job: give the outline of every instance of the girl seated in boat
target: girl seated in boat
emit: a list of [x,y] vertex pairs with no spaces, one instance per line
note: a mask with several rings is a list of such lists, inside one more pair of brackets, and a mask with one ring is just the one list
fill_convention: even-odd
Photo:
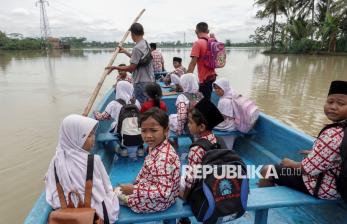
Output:
[[[116,93],[115,100],[111,101],[106,107],[104,112],[95,112],[94,115],[97,120],[105,120],[114,119],[111,125],[111,132],[116,133],[121,137],[121,152],[120,152],[123,157],[128,155],[130,159],[137,160],[137,155],[142,156],[144,155],[142,144],[143,144],[140,133],[140,130],[137,126],[132,128],[132,130],[123,130],[126,128],[131,128],[130,125],[123,126],[122,124],[128,114],[131,114],[128,116],[133,116],[131,111],[135,111],[134,113],[139,115],[139,111],[141,107],[139,102],[133,98],[133,93],[134,89],[132,84],[127,81],[119,81],[116,87]],[[135,136],[129,141],[120,134],[126,132],[131,133]],[[131,113],[127,113],[129,109],[130,112]]]
[[199,86],[197,77],[194,74],[190,73],[188,74],[184,74],[180,79],[180,83],[184,92],[178,96],[175,104],[177,109],[177,114],[170,114],[170,130],[176,133],[177,137],[183,134],[190,134],[187,126],[188,116],[188,111],[194,107],[204,96],[199,92]]
[[[212,133],[212,129],[217,125],[224,121],[223,116],[212,102],[205,98],[196,104],[196,106],[189,112],[188,119],[188,126],[190,133],[199,139],[201,138],[206,139],[212,144],[216,144],[217,140],[216,136]],[[202,163],[203,158],[206,152],[202,147],[198,146],[194,146],[190,148],[188,155],[188,165],[192,167],[203,164]],[[181,198],[186,199],[189,195],[190,191],[194,185],[196,181],[193,176],[192,170],[190,174],[186,173],[182,178],[181,184],[180,195]],[[179,224],[185,224],[190,223],[189,218],[181,218]]]
[[324,112],[328,119],[334,123],[326,126],[321,130],[311,150],[305,150],[301,152],[308,155],[300,163],[287,158],[284,158],[280,164],[264,166],[261,171],[264,178],[268,172],[277,173],[278,178],[275,177],[260,179],[259,184],[260,187],[272,186],[275,184],[289,187],[305,193],[310,194],[323,199],[334,199],[341,198],[337,188],[336,179],[341,172],[341,155],[340,157],[341,144],[344,137],[344,131],[347,121],[347,81],[332,81],[324,108]]
[[[98,122],[93,119],[79,115],[68,115],[63,121],[60,128],[59,135],[58,144],[56,148],[56,153],[51,161],[45,177],[46,193],[46,201],[51,205],[54,210],[62,207],[59,198],[56,183],[55,174],[55,170],[64,193],[65,198],[67,199],[68,193],[74,190],[78,192],[84,202],[88,154],[93,147],[95,139],[95,132]],[[105,220],[103,206],[105,206],[107,211],[109,222],[113,223],[118,219],[119,207],[119,202],[117,197],[113,190],[109,177],[99,155],[94,155],[94,164],[92,184],[91,207],[94,208],[100,217]],[[77,201],[73,197],[74,206],[77,207]]]
[[148,110],[153,107],[157,107],[167,112],[167,108],[165,102],[161,100],[162,95],[162,91],[160,85],[156,83],[148,83],[145,87],[145,93],[149,98],[148,100],[141,105],[141,113],[142,113]]
[[[219,99],[217,108],[222,114],[224,118],[224,121],[217,125],[214,129],[221,131],[235,131],[237,130],[235,125],[234,112],[232,101],[232,97],[236,96],[236,94],[237,94],[229,84],[229,81],[225,78],[218,78],[213,84],[213,88],[216,94],[220,97]],[[226,144],[229,149],[232,149],[234,141],[235,141],[235,136],[224,136],[222,137]]]
[[147,145],[149,154],[146,157],[142,168],[133,184],[119,185],[121,186],[114,190],[119,193],[119,197],[122,203],[130,207],[134,212],[141,213],[147,213],[161,211],[165,210],[173,204],[179,193],[180,171],[180,160],[174,148],[169,142],[167,138],[168,132],[168,116],[164,111],[154,107],[142,114],[140,120],[142,138]]

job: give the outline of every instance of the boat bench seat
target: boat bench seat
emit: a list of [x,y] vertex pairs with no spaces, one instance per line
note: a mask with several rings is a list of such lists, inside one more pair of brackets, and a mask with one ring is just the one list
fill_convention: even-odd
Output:
[[[310,205],[319,205],[339,203],[341,200],[326,200],[318,199],[314,197],[289,188],[281,186],[275,186],[277,187],[255,188],[251,189],[248,200],[247,211],[255,211],[254,224],[267,224],[268,210],[272,208],[288,207]],[[165,211],[147,214],[139,214],[135,213],[128,208],[121,205],[119,216],[119,220],[115,223],[119,224],[138,223],[165,220],[167,221],[165,223],[175,224],[177,219],[184,217],[189,217],[193,216],[190,207],[180,199],[177,199],[175,204]]]
[[[255,130],[251,130],[251,131],[247,133],[243,133],[238,131],[233,131],[229,132],[213,130],[213,133],[217,136],[246,136],[253,135],[257,132]],[[117,141],[119,140],[118,137],[109,132],[104,132],[106,133],[101,133],[97,134],[96,139],[97,142],[101,143],[105,143],[113,141]],[[171,131],[170,132],[169,137],[172,138],[176,137],[175,133]]]
[[[213,130],[213,134],[217,136],[223,137],[224,136],[250,136],[256,134],[256,131],[252,129],[252,130],[247,133],[243,133],[239,131],[223,131]],[[172,131],[170,131],[169,136],[171,138],[177,137],[175,133]],[[188,137],[188,135],[184,134],[179,137]]]
[[112,141],[117,141],[119,140],[118,137],[113,134],[109,132],[104,132],[106,133],[101,133],[97,134],[96,139],[96,141],[102,143],[106,143]]

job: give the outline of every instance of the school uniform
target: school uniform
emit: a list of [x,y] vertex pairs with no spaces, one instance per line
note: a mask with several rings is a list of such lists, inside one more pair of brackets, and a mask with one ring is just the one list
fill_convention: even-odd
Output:
[[[133,96],[133,92],[134,90],[133,85],[126,81],[119,81],[116,88],[116,93],[115,100],[111,101],[106,107],[104,112],[98,115],[98,120],[107,120],[112,118],[114,120],[111,125],[111,129],[117,130],[117,129],[119,114],[123,105],[119,102],[116,100],[121,100],[127,104],[131,103],[131,100]],[[139,110],[141,109],[141,105],[140,104],[136,99],[135,104]]]
[[[203,158],[206,153],[205,149],[204,149],[200,146],[194,146],[190,148],[188,155],[188,165],[192,167],[202,164],[202,162]],[[180,184],[184,186],[184,189],[191,189],[197,180],[193,178],[194,171],[191,168],[190,170],[186,172],[185,181],[184,179],[184,184]],[[204,135],[199,137],[199,138],[206,139],[212,144],[216,144],[217,143],[217,139],[215,135],[211,132],[209,132]]]
[[[170,130],[175,132],[177,135],[181,135],[185,133],[185,127],[187,123],[188,118],[189,104],[189,100],[184,94],[180,94],[177,98],[175,103],[177,110],[177,114],[171,114],[169,117],[169,122]],[[197,77],[193,74],[186,74],[180,77],[180,85],[182,86],[183,92],[187,93],[198,94],[199,87]]]
[[[56,186],[54,167],[56,167],[56,171],[66,199],[69,192],[73,190],[77,190],[81,196],[83,202],[84,201],[87,165],[87,161],[89,152],[82,148],[88,136],[97,124],[98,122],[93,119],[79,115],[70,115],[64,119],[60,128],[58,144],[55,155],[51,161],[45,177],[46,202],[51,205],[53,209],[57,209],[61,207]],[[103,219],[105,219],[103,211],[103,203],[106,207],[108,216],[110,223],[114,223],[118,219],[119,207],[118,199],[113,190],[109,177],[99,155],[94,155],[93,183],[91,201],[91,207],[95,209],[99,216]],[[75,197],[71,197],[75,205],[77,205],[77,201]]]
[[[323,128],[318,137],[315,141],[312,150],[305,159],[301,160],[301,166],[302,170],[301,174],[293,176],[289,175],[282,175],[282,166],[275,166],[276,170],[280,178],[272,180],[279,185],[284,185],[315,196],[324,199],[336,199],[341,197],[337,190],[336,179],[340,174],[342,170],[342,159],[340,153],[340,148],[344,135],[344,129],[340,126],[345,126],[341,124],[339,125],[333,125]],[[347,81],[332,81],[330,87],[328,96],[332,94],[342,94],[347,95]],[[316,187],[321,177],[320,187],[316,193]],[[338,122],[343,123],[347,122],[346,120]]]
[[[217,144],[217,139],[215,135],[210,131],[217,125],[223,121],[224,119],[222,115],[217,108],[213,103],[209,101],[209,99],[204,98],[195,105],[195,109],[199,111],[203,115],[207,122],[206,127],[206,131],[199,136],[199,138],[206,139],[213,144]],[[190,148],[188,155],[188,165],[193,168],[197,165],[201,165],[203,158],[206,153],[205,149],[200,146],[194,146]],[[182,190],[191,189],[196,181],[196,180],[193,176],[193,169],[191,169],[186,171],[188,175],[185,176],[184,182],[181,181],[181,186],[184,186]],[[210,116],[212,114],[215,116]]]
[[335,199],[340,198],[340,194],[337,191],[335,175],[338,176],[341,171],[341,166],[340,145],[344,135],[344,130],[340,127],[334,127],[324,130],[319,137],[315,141],[311,152],[306,158],[301,161],[301,173],[299,173],[293,169],[284,167],[280,165],[275,165],[276,172],[278,175],[278,179],[272,179],[278,185],[287,186],[302,192],[313,195],[315,190],[319,174],[324,173],[324,175],[317,196],[323,199]]
[[224,117],[224,121],[219,124],[215,127],[216,130],[225,131],[235,131],[236,129],[235,121],[234,116],[234,111],[232,103],[232,98],[236,96],[238,94],[230,87],[228,79],[223,78],[219,78],[213,83],[218,86],[224,91],[224,95],[220,97],[217,108],[221,112]]
[[141,213],[145,213],[156,212],[165,210],[174,204],[179,192],[180,172],[180,160],[173,146],[166,139],[158,146],[152,149],[146,157],[142,168],[135,181],[133,193],[129,196],[127,204],[134,212]]

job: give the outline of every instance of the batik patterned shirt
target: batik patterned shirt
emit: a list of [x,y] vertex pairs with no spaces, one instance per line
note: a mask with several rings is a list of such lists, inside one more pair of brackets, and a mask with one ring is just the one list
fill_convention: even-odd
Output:
[[[206,152],[202,147],[198,146],[193,146],[190,150],[188,156],[188,165],[192,167],[196,166],[197,165],[201,165],[202,163],[203,158]],[[185,178],[185,189],[191,189],[196,180],[193,176],[194,176],[194,173],[192,169],[191,169],[187,171]],[[205,139],[206,139],[212,143],[213,144],[217,143],[217,139],[213,133],[212,132],[208,132],[206,135],[199,137]]]
[[134,186],[133,194],[130,195],[128,201],[128,205],[134,212],[141,213],[147,213],[161,211],[165,210],[173,204],[179,193],[180,171],[180,160],[173,146],[166,139],[163,143],[151,150],[145,159],[144,164],[136,179]]
[[154,72],[162,72],[163,70],[164,60],[162,54],[157,50],[153,50],[155,51],[152,51],[153,62],[153,66]]
[[301,162],[304,171],[303,176],[303,180],[308,191],[313,195],[317,182],[318,177],[320,173],[324,173],[320,188],[318,192],[318,197],[324,199],[335,199],[340,197],[339,193],[337,192],[336,185],[335,175],[339,175],[341,171],[341,166],[340,147],[343,137],[344,133],[342,128],[338,127],[332,127],[322,132],[320,136],[316,140],[314,143],[312,152]]

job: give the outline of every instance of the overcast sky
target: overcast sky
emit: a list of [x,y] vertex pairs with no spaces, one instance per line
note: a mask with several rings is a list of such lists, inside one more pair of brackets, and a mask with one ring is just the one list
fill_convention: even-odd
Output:
[[[106,41],[119,41],[138,13],[145,7],[146,11],[141,18],[139,22],[143,24],[145,29],[145,38],[151,41],[169,41],[178,40],[183,41],[185,32],[187,42],[191,42],[196,38],[194,33],[195,25],[199,22],[204,21],[208,23],[210,27],[210,31],[215,33],[218,39],[224,41],[229,38],[232,42],[244,42],[249,40],[249,35],[253,34],[256,27],[265,22],[254,18],[258,9],[254,4],[254,0],[216,0],[212,1],[204,0],[113,0],[48,0],[49,4],[46,4],[46,10],[49,22],[51,34],[55,37],[70,36],[85,37],[89,40]],[[36,37],[40,37],[40,10],[39,5],[35,6],[35,0],[0,0],[0,30],[9,33],[21,33],[27,36]]]

